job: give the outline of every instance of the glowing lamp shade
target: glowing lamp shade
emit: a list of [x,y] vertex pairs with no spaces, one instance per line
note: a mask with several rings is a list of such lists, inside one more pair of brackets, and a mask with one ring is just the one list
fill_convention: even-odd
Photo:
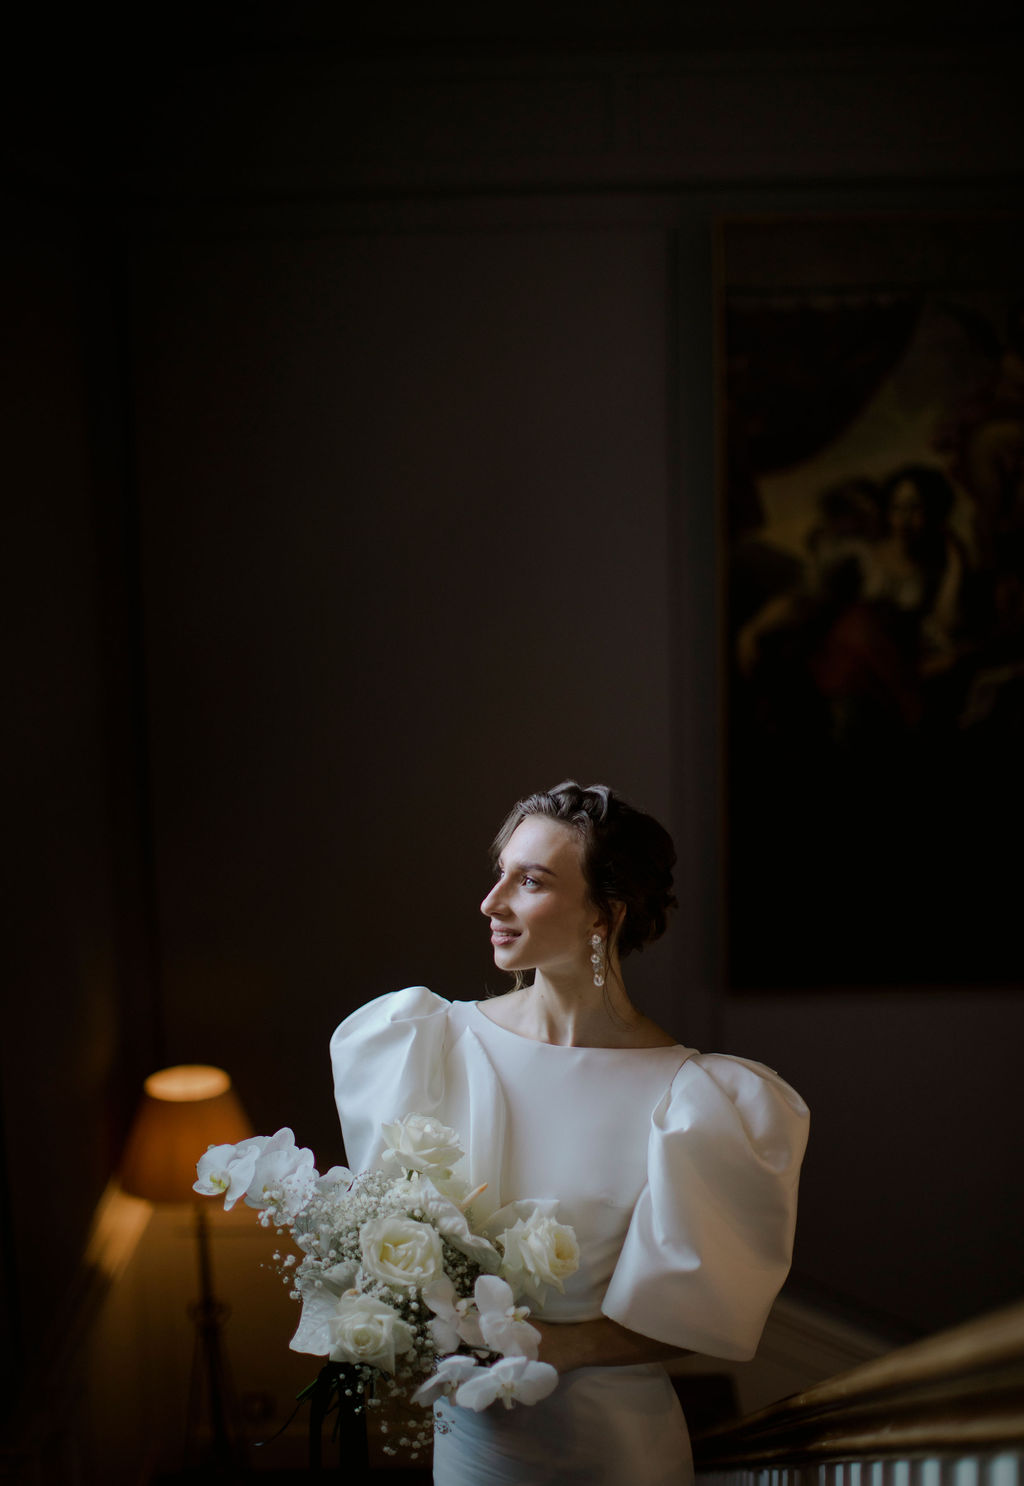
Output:
[[210,1144],[234,1144],[254,1133],[225,1071],[208,1065],[188,1064],[164,1069],[145,1079],[144,1092],[125,1151],[120,1180],[122,1191],[155,1202],[183,1202],[192,1200],[197,1161]]

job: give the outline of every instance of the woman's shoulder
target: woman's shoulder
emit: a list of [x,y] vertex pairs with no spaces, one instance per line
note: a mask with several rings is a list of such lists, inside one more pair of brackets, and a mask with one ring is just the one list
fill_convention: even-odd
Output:
[[371,1167],[381,1150],[381,1123],[413,1111],[428,1113],[436,1107],[443,1092],[445,1051],[451,1003],[422,986],[413,986],[373,999],[357,1009],[338,1026],[331,1039],[330,1050],[336,1102],[341,1119],[349,1165],[359,1170]]
[[674,1079],[663,1123],[664,1133],[686,1132],[692,1136],[706,1129],[720,1140],[729,1135],[771,1164],[799,1164],[807,1139],[809,1109],[799,1093],[778,1073],[766,1065],[744,1057],[724,1054],[692,1052],[681,1065]]
[[373,998],[355,1010],[340,1023],[334,1037],[351,1032],[439,1017],[447,1016],[452,1003],[421,985],[414,985]]
[[775,1094],[795,1108],[807,1109],[801,1096],[777,1071],[765,1064],[740,1055],[719,1053],[704,1053],[694,1049],[680,1071],[689,1078],[706,1080],[737,1101],[758,1094]]
[[330,1051],[335,1063],[387,1053],[398,1048],[429,1047],[442,1043],[446,1035],[452,1003],[423,986],[412,986],[371,999],[346,1017],[336,1028],[331,1038]]

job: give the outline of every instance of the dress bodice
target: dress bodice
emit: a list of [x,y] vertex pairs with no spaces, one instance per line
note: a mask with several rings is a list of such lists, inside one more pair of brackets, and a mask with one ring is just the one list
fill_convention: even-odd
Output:
[[561,1295],[551,1292],[544,1306],[545,1320],[586,1320],[604,1314],[634,1330],[681,1348],[736,1359],[752,1355],[772,1301],[789,1269],[798,1174],[807,1134],[807,1106],[777,1074],[748,1060],[698,1053],[681,1045],[641,1049],[578,1048],[535,1042],[499,1026],[475,1003],[449,1002],[418,986],[369,1002],[339,1027],[332,1042],[336,1094],[349,1162],[356,1170],[373,1165],[381,1153],[380,1124],[410,1112],[435,1114],[460,1133],[466,1150],[461,1174],[474,1184],[489,1183],[473,1210],[479,1220],[515,1199],[558,1199],[558,1218],[576,1229],[582,1264]]

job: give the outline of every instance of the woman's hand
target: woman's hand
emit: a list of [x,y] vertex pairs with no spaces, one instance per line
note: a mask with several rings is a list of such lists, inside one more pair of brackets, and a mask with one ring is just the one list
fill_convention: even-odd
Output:
[[654,1362],[664,1362],[687,1353],[632,1331],[607,1318],[583,1322],[555,1323],[541,1321],[531,1315],[530,1322],[541,1334],[539,1360],[554,1366],[559,1373],[586,1366],[624,1366]]

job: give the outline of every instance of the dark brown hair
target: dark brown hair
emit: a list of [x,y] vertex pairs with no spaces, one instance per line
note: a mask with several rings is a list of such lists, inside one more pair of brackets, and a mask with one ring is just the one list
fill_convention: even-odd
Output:
[[492,844],[492,858],[496,862],[517,827],[526,817],[537,816],[562,822],[574,830],[580,842],[582,870],[591,900],[611,930],[618,904],[624,905],[625,913],[615,941],[621,958],[662,936],[671,909],[678,905],[672,893],[672,870],[677,859],[671,837],[653,817],[627,803],[604,784],[583,788],[570,779],[550,789],[524,797],[511,810]]

